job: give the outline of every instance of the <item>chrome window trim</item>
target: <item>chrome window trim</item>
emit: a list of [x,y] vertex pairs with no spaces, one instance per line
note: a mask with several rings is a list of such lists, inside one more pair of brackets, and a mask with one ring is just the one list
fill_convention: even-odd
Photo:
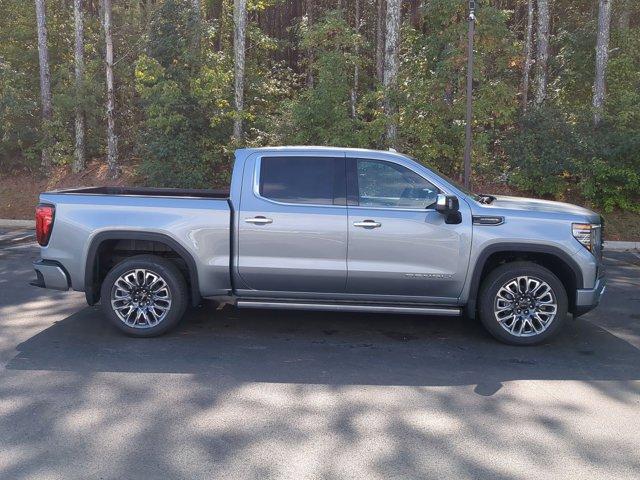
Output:
[[350,205],[348,209],[369,210],[394,211],[417,212],[436,212],[435,208],[414,209],[406,208],[382,207],[372,207],[360,206]]

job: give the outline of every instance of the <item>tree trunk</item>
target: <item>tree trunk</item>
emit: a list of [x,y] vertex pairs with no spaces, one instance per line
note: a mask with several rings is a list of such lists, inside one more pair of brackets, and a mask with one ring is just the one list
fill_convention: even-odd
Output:
[[527,22],[525,38],[525,44],[524,53],[525,59],[523,69],[522,92],[522,110],[526,113],[528,105],[528,99],[532,53],[533,14],[534,14],[533,0],[528,0],[527,9]]
[[75,152],[74,161],[72,167],[73,172],[76,173],[84,169],[85,165],[85,118],[84,111],[81,104],[82,100],[82,94],[84,83],[84,48],[83,9],[82,0],[74,0],[75,40],[75,85],[76,89],[75,122]]
[[[313,88],[314,83],[313,66],[314,59],[313,50],[310,46],[307,51],[307,73],[306,82],[308,88]],[[314,20],[313,10],[313,0],[306,0],[307,27],[308,29],[312,28]]]
[[245,59],[245,42],[247,15],[246,4],[246,0],[234,0],[234,57],[235,85],[234,94],[236,114],[234,121],[233,135],[237,141],[241,141],[243,134],[243,127],[244,93]]
[[383,82],[384,90],[384,112],[387,119],[386,139],[388,144],[393,147],[396,143],[397,137],[397,124],[394,116],[396,112],[396,107],[394,99],[396,83],[397,83],[399,42],[401,19],[401,0],[387,0],[386,29],[386,39],[384,62]]
[[117,163],[117,138],[115,130],[115,96],[114,85],[113,62],[113,46],[111,30],[111,21],[112,9],[111,0],[103,0],[104,27],[106,48],[106,72],[107,94],[107,102],[106,106],[107,114],[107,160],[110,178],[116,178],[118,174]]
[[193,38],[194,44],[194,49],[198,52],[200,45],[201,21],[201,9],[200,0],[192,0],[192,6],[195,19],[196,23],[194,39]]
[[49,59],[47,43],[46,11],[45,6],[45,0],[35,0],[37,28],[40,77],[40,85],[41,93],[43,129],[45,140],[45,145],[42,150],[41,156],[42,166],[47,170],[51,165],[51,160],[48,142],[48,129],[50,128],[48,124],[52,118],[52,100],[50,82],[50,76]]
[[376,74],[378,81],[382,82],[384,74],[384,64],[385,42],[384,27],[385,5],[385,0],[377,0],[377,10],[376,33]]
[[[351,114],[352,118],[356,118],[356,110],[359,76],[359,43],[356,43],[354,49],[355,57],[354,70],[353,87],[351,93]],[[359,34],[360,28],[360,0],[355,0],[355,22],[354,20],[355,30],[356,34]]]
[[541,106],[545,101],[547,94],[547,66],[549,54],[549,37],[550,27],[549,0],[537,0],[538,11],[537,34],[537,43],[536,72],[537,80],[535,102],[536,106]]
[[594,125],[598,126],[602,120],[603,115],[606,89],[606,73],[608,60],[610,32],[611,12],[611,0],[599,0],[598,26],[596,50],[596,65],[593,92],[593,115]]
[[630,26],[631,10],[631,0],[622,0],[620,6],[620,13],[618,23],[619,21],[619,28],[622,30],[628,30]]

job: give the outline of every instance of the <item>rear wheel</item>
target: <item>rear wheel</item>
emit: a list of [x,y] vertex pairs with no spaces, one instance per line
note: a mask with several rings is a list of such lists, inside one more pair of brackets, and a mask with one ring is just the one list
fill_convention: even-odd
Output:
[[101,303],[104,314],[119,330],[129,335],[139,337],[149,337],[161,335],[176,326],[183,316],[187,303],[187,291],[185,279],[179,269],[168,260],[152,255],[139,255],[124,260],[113,267],[104,280],[101,289]]
[[514,345],[530,345],[540,343],[555,335],[562,327],[566,319],[568,304],[566,292],[562,283],[550,270],[531,262],[511,262],[498,267],[489,274],[482,284],[479,297],[479,316],[484,326],[494,337],[503,342]]

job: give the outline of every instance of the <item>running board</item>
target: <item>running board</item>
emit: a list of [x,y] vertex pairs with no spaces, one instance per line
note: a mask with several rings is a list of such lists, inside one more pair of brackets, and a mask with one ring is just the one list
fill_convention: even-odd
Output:
[[415,314],[449,316],[457,316],[461,314],[461,309],[453,307],[424,306],[396,306],[364,304],[326,303],[313,303],[270,301],[238,300],[235,305],[239,308],[245,308],[295,310],[331,311],[338,312],[367,312],[382,313],[405,314]]

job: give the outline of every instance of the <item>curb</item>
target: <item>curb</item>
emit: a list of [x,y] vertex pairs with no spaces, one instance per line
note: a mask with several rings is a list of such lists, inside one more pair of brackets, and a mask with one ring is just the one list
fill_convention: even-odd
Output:
[[611,241],[604,241],[604,251],[624,252],[627,251],[640,251],[640,242]]
[[35,220],[18,220],[4,219],[0,219],[0,228],[24,228],[35,229]]

